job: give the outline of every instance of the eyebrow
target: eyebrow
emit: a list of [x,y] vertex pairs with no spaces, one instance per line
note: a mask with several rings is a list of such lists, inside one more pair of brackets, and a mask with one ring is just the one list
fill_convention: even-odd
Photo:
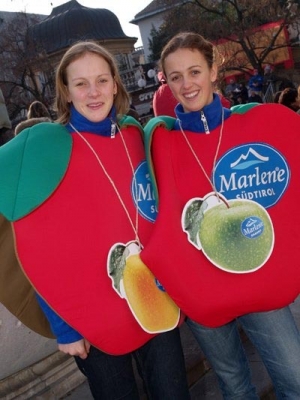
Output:
[[[197,65],[193,65],[188,68],[188,70],[190,70],[194,68],[201,68],[203,67],[199,64],[195,64]],[[182,72],[180,71],[172,71],[172,72],[168,74],[170,75],[180,73]]]
[[[109,72],[107,73],[103,73],[98,75],[97,78],[99,78],[105,76],[112,76]],[[76,77],[70,80],[73,81],[84,79],[88,79],[87,78],[83,76],[84,77]]]

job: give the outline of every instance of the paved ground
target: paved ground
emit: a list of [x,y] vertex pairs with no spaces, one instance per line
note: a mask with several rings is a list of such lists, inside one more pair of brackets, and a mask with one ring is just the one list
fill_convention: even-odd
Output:
[[[181,329],[182,340],[184,349],[188,376],[190,386],[191,400],[222,400],[222,396],[218,387],[216,376],[204,359],[199,347],[195,341],[185,324]],[[244,344],[249,359],[253,377],[253,381],[260,393],[261,399],[268,400],[275,400],[275,396],[272,390],[271,381],[259,356],[252,344],[245,338]],[[93,400],[86,382],[85,382],[62,399],[67,400]],[[291,306],[293,314],[300,330],[300,296],[297,301]],[[145,396],[141,395],[141,400],[146,400]]]

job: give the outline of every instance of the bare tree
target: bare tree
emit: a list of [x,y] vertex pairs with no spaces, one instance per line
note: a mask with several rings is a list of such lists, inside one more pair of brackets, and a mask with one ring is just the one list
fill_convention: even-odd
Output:
[[[284,58],[290,46],[298,45],[299,31],[295,36],[295,44],[287,39],[287,26],[293,26],[298,32],[298,24],[300,13],[298,2],[291,0],[286,1],[272,0],[248,0],[186,0],[172,10],[165,18],[161,27],[155,32],[157,36],[152,38],[150,42],[150,48],[155,54],[160,53],[156,43],[160,42],[162,47],[170,37],[181,31],[193,31],[201,34],[216,44],[224,58],[223,72],[236,71],[247,73],[255,67],[261,72],[266,63],[275,64],[281,62],[280,57]],[[152,49],[153,42],[157,46]],[[168,3],[172,0],[164,0]]]
[[0,55],[1,59],[0,85],[6,98],[7,106],[11,120],[20,118],[33,100],[38,100],[42,102],[49,108],[50,108],[54,91],[54,70],[44,50],[38,47],[30,35],[30,26],[41,21],[39,17],[33,14],[17,13],[15,17],[3,23],[1,27]]

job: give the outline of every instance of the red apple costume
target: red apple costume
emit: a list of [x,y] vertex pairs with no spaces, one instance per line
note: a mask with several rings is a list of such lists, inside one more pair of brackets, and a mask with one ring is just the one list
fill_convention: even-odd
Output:
[[[44,123],[26,130],[0,149],[1,186],[0,211],[0,249],[2,265],[0,269],[1,287],[0,301],[24,323],[41,334],[51,336],[44,317],[36,303],[35,290],[59,316],[97,348],[107,353],[116,355],[127,353],[141,346],[155,336],[141,328],[129,308],[127,302],[118,295],[114,289],[106,268],[108,255],[111,248],[117,242],[125,244],[135,239],[133,230],[120,203],[119,199],[90,149],[78,134],[71,135],[62,125]],[[139,235],[143,245],[147,242],[153,227],[153,220],[145,217],[140,201],[151,193],[138,180],[138,199],[134,198],[132,187],[133,174],[120,135],[117,131],[115,138],[81,132],[95,150],[116,185],[133,221],[136,214],[135,199],[139,207]],[[136,126],[128,117],[121,127],[135,173],[145,161],[140,125]]]
[[[204,256],[202,252],[190,243],[181,225],[182,212],[187,202],[193,198],[202,198],[212,191],[212,187],[193,156],[180,130],[172,130],[176,119],[168,118],[157,118],[149,122],[145,128],[148,160],[156,186],[159,212],[151,238],[141,255],[142,259],[162,284],[183,312],[193,320],[208,327],[218,327],[239,316],[253,312],[266,311],[286,306],[296,298],[300,291],[300,270],[299,266],[300,250],[300,216],[298,203],[300,175],[300,150],[299,146],[300,122],[299,115],[286,108],[276,104],[266,104],[253,107],[249,105],[234,112],[224,122],[224,128],[214,173],[217,190],[228,199],[250,199],[256,201],[267,209],[274,227],[275,241],[271,256],[261,268],[253,272],[240,274],[227,272],[216,267]],[[221,124],[208,134],[184,131],[205,170],[210,177],[219,138]]]

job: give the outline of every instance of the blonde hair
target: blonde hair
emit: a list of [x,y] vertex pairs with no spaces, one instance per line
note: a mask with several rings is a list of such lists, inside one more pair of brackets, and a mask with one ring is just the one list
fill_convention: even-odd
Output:
[[62,58],[56,70],[56,92],[55,107],[58,116],[57,121],[66,124],[70,118],[70,103],[68,102],[67,79],[67,68],[70,64],[88,53],[94,54],[105,60],[109,66],[111,74],[115,81],[117,86],[117,93],[114,98],[114,105],[116,108],[117,115],[121,115],[126,114],[129,108],[129,96],[121,80],[116,63],[112,54],[103,47],[92,41],[83,41],[75,44],[69,49],[67,51]]

